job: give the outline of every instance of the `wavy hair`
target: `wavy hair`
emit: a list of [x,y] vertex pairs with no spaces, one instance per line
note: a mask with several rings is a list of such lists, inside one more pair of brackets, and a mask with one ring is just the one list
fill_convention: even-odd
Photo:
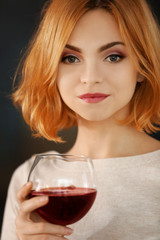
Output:
[[42,19],[38,29],[29,45],[24,58],[19,65],[14,79],[18,79],[18,83],[14,90],[12,97],[15,105],[20,106],[24,119],[37,136],[42,136],[49,140],[58,141],[62,140],[57,136],[57,132],[62,129],[68,128],[77,124],[76,118],[76,114],[66,106],[61,97],[58,90],[56,80],[59,64],[63,50],[79,18],[88,11],[99,8],[103,8],[108,12],[113,15],[118,25],[123,40],[129,52],[131,58],[136,67],[142,81],[138,83],[130,105],[130,115],[121,123],[126,124],[130,124],[136,127],[139,131],[153,132],[159,129],[160,117],[160,43],[160,33],[158,24],[149,7],[145,0],[55,0],[47,1],[42,11]]

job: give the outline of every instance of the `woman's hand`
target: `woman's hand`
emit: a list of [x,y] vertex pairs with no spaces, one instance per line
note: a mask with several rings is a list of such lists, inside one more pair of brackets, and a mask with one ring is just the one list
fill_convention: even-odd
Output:
[[35,197],[30,199],[26,199],[32,187],[32,183],[30,182],[26,184],[19,190],[17,196],[19,203],[20,208],[15,222],[16,224],[16,233],[19,240],[64,240],[68,239],[62,236],[66,235],[70,235],[73,231],[69,228],[64,226],[55,225],[47,222],[43,220],[40,222],[34,222],[31,218],[31,213],[38,208],[48,203],[48,198],[47,196]]

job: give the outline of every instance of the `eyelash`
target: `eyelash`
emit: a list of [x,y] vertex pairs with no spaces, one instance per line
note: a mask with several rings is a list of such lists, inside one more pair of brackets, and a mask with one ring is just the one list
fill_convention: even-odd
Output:
[[[72,64],[77,63],[80,61],[79,58],[73,55],[68,55],[63,57],[62,56],[61,62],[68,64]],[[108,56],[104,59],[111,63],[117,63],[121,61],[124,57],[123,55],[117,54],[112,54]],[[116,59],[118,58],[118,60],[114,61],[112,61],[114,59],[115,59],[116,56]],[[71,61],[71,59],[74,61],[69,62],[69,58]],[[108,59],[110,58],[110,59],[110,60],[106,60]],[[112,59],[111,61],[111,58],[114,58]],[[77,60],[79,61],[76,61]]]
[[79,58],[73,55],[69,55],[62,57],[61,62],[68,64],[78,63],[74,61],[75,62],[71,62],[65,61],[70,59],[71,59],[71,58],[75,60],[78,60],[78,62],[81,60],[77,59]]
[[116,58],[115,57],[119,59],[115,61],[111,61],[114,59],[110,60],[112,59],[106,61],[109,61],[107,62],[113,63],[117,63],[121,61],[124,57],[123,55],[117,54],[112,54],[108,56],[104,59],[112,58]]

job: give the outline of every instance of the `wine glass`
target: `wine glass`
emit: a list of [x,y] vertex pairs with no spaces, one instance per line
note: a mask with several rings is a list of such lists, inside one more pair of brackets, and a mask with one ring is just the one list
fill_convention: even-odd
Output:
[[67,225],[72,224],[76,222],[86,215],[89,210],[93,204],[95,200],[97,192],[96,187],[95,173],[92,161],[89,157],[83,155],[81,156],[62,154],[40,154],[36,156],[36,157],[29,173],[28,180],[32,182],[33,186],[29,196],[30,197],[46,195],[49,197],[48,203],[44,206],[37,209],[38,214],[47,221],[54,224],[63,225]]

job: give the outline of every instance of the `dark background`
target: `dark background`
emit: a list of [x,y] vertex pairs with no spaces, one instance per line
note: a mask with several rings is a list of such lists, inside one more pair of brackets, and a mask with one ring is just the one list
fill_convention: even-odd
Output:
[[[59,133],[69,143],[61,144],[57,144],[41,139],[37,139],[33,138],[29,129],[24,122],[21,115],[14,107],[10,99],[13,77],[15,71],[18,63],[23,54],[29,40],[40,20],[40,11],[46,0],[0,0],[0,228],[1,225],[5,201],[9,182],[12,174],[16,167],[22,163],[33,154],[47,151],[53,149],[61,152],[65,152],[70,148],[74,141],[76,133],[76,129],[75,128]],[[160,14],[159,7],[160,3],[159,0],[150,0],[151,6],[160,21]],[[158,133],[153,136],[160,140],[160,134]]]

